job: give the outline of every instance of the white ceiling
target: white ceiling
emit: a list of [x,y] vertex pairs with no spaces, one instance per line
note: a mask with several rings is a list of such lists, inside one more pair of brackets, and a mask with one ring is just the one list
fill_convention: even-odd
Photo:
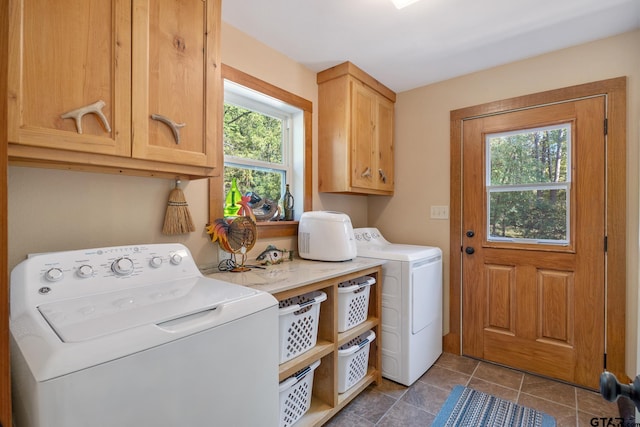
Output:
[[226,22],[314,71],[319,71],[349,60],[397,93],[457,76],[640,28],[640,0],[421,0],[401,10],[396,9],[390,0],[223,0],[222,19]]

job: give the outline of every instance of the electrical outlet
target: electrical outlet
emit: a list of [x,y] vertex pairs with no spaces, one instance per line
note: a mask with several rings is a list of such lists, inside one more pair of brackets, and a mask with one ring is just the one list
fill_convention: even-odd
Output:
[[430,218],[433,219],[448,219],[449,217],[449,213],[448,206],[431,206],[430,209]]

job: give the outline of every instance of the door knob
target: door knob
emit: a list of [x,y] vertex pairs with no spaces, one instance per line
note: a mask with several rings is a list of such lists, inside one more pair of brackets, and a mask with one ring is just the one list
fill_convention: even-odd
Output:
[[634,380],[631,384],[621,384],[613,373],[606,371],[600,375],[600,393],[604,399],[610,402],[615,402],[620,395],[629,398],[635,404],[636,408],[640,408],[640,399],[639,395],[640,387],[640,375],[636,376]]
[[465,250],[466,253],[470,255],[474,253],[475,251],[476,250],[472,247],[466,247]]
[[475,232],[473,230],[469,230],[466,232],[466,236],[470,238],[471,238],[475,236]]

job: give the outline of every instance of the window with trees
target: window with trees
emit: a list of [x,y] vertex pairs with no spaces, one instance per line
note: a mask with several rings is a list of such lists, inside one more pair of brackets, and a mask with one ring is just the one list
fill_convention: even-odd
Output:
[[570,235],[571,145],[571,123],[566,123],[547,127],[486,135],[486,199],[488,219],[487,226],[487,236],[489,241],[504,241],[528,243],[569,245]]
[[[228,165],[228,173],[225,177],[223,161],[242,156],[226,156],[222,148],[220,159],[220,174],[214,176],[209,179],[209,208],[211,222],[223,216],[223,211],[225,196],[230,184],[233,174],[251,173],[252,183],[248,185],[241,180],[237,182],[241,192],[258,191],[266,192],[286,183],[291,184],[291,190],[295,200],[294,219],[298,218],[302,212],[312,210],[312,102],[222,63],[222,74],[227,89],[232,85],[242,93],[252,95],[247,97],[268,100],[266,104],[277,110],[283,108],[293,116],[292,125],[288,131],[291,142],[291,152],[287,153],[290,161],[288,172],[282,172],[282,165],[262,169],[263,164],[252,163],[257,160],[246,157],[243,161],[231,160]],[[259,221],[257,224],[258,238],[280,237],[297,235],[297,221]],[[280,116],[258,108],[257,115],[252,118],[258,120],[258,115],[264,115],[259,120],[269,121]],[[229,109],[229,114],[241,114],[240,109],[257,111],[253,104],[243,105],[234,104],[239,110],[234,112]],[[273,131],[267,132],[260,138],[270,138],[277,133],[271,125],[264,127]],[[252,154],[265,155],[268,160],[272,153],[266,155],[258,149]],[[259,174],[267,174],[266,180],[260,179]],[[242,171],[233,171],[237,163]],[[235,133],[242,136],[241,130],[237,129]],[[246,145],[253,145],[246,141]]]
[[292,183],[295,148],[294,144],[295,128],[301,126],[302,111],[299,109],[272,98],[229,81],[225,81],[223,136],[225,192],[229,190],[232,180],[236,179],[237,184],[243,193],[252,192],[260,196],[277,202],[283,196],[285,183]]

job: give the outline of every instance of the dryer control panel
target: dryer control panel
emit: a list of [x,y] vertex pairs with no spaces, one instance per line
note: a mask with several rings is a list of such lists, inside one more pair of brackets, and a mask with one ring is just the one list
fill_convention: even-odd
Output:
[[384,238],[380,233],[377,228],[358,228],[354,230],[355,237],[357,242],[364,242],[375,241],[379,240],[383,242],[387,242]]

